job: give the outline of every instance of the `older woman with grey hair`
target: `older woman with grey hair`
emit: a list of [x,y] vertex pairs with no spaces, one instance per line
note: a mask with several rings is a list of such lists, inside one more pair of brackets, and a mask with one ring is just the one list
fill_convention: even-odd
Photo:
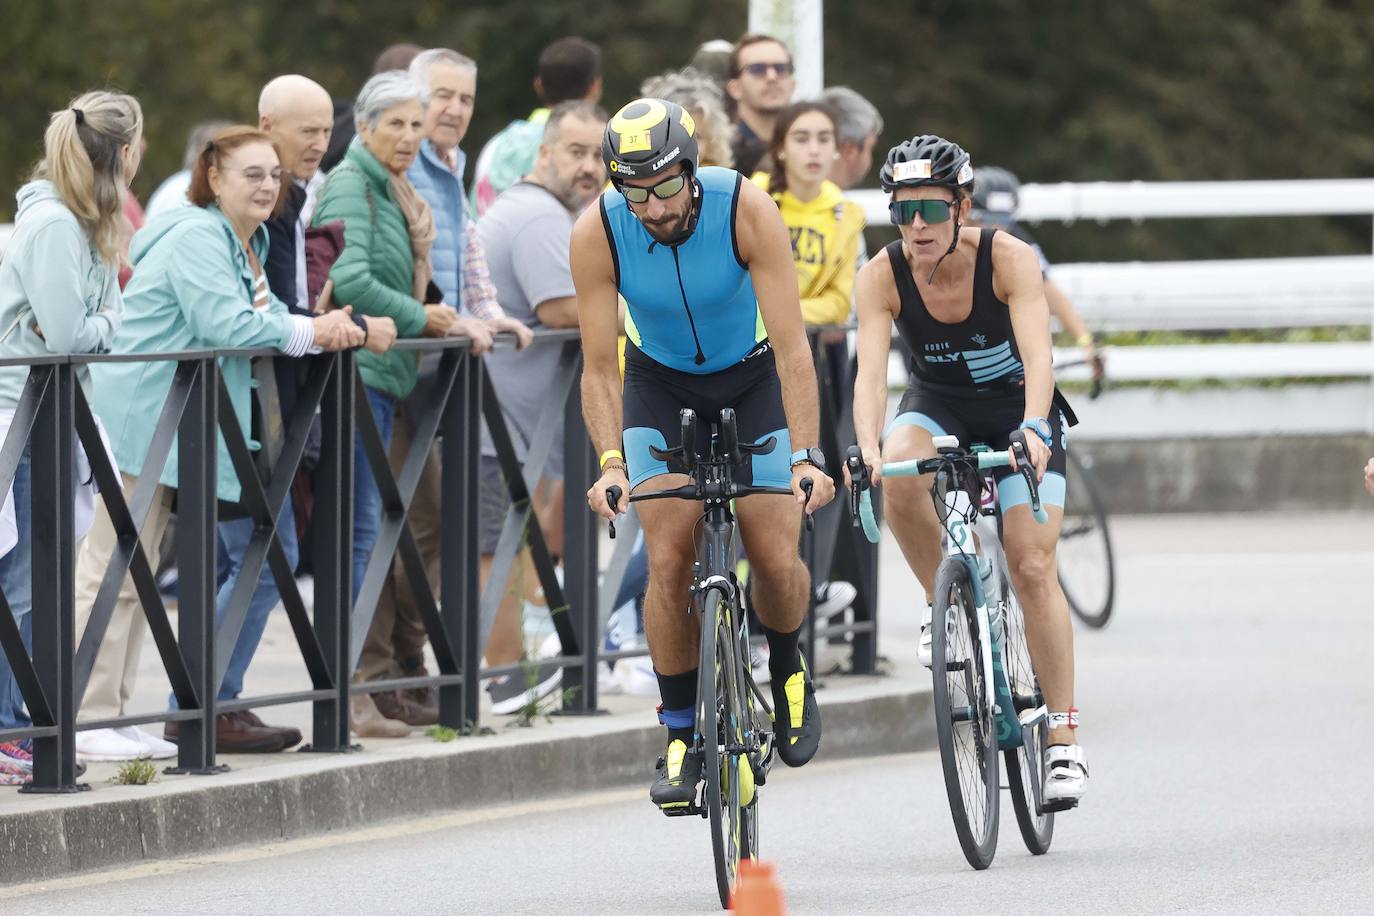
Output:
[[[342,162],[329,174],[314,216],[314,225],[343,221],[346,247],[330,270],[334,302],[352,304],[355,314],[393,318],[399,337],[445,336],[457,316],[456,310],[442,303],[433,281],[430,252],[436,234],[433,213],[405,176],[423,140],[424,116],[419,87],[405,71],[396,70],[375,74],[363,87],[354,102],[358,139],[350,146]],[[409,394],[416,382],[416,353],[395,350],[385,353],[359,352],[357,363],[382,440],[389,444],[397,402]],[[355,598],[378,534],[382,509],[380,496],[360,443],[354,479],[353,587]],[[355,719],[376,717],[370,698],[355,704]]]
[[696,121],[701,166],[733,167],[733,153],[730,146],[731,126],[726,109],[724,91],[709,75],[691,67],[676,71],[670,71],[644,80],[641,89],[643,97],[664,99],[681,105]]

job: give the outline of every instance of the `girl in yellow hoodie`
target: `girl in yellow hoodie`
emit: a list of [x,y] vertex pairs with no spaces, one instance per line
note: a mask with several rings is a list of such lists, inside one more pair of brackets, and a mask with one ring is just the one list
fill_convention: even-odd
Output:
[[827,178],[838,155],[834,117],[822,103],[799,102],[788,107],[779,115],[769,148],[770,170],[756,173],[752,180],[772,195],[789,230],[804,319],[808,325],[846,324],[851,314],[853,287],[865,218],[859,206],[843,197],[841,189]]

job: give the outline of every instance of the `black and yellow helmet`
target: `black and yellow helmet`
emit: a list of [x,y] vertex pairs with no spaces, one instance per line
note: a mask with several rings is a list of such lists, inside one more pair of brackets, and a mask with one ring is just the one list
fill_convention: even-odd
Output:
[[622,179],[652,177],[680,162],[686,162],[694,176],[698,168],[698,148],[695,123],[691,115],[678,104],[658,98],[641,98],[626,104],[611,117],[604,133],[602,151],[611,183],[618,185]]

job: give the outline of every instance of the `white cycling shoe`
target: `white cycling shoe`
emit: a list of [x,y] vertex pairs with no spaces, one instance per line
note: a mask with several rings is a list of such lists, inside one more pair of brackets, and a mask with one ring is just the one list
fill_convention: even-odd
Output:
[[[1046,804],[1052,804],[1061,809],[1075,806],[1086,792],[1089,775],[1085,752],[1080,745],[1051,745],[1044,749],[1044,779],[1043,798]],[[1066,713],[1049,713],[1048,722],[1050,728],[1068,727],[1075,730],[1078,725],[1078,709],[1072,708]]]
[[927,604],[924,609],[918,645],[918,651],[917,655],[919,663],[928,669],[932,667],[932,641],[931,628],[933,617],[933,610],[931,605]]

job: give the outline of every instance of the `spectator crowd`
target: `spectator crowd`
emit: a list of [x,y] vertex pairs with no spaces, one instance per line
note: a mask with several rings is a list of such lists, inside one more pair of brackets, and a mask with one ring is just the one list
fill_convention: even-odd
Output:
[[[161,182],[143,210],[130,192],[145,146],[140,100],[113,90],[85,91],[51,116],[31,179],[19,190],[15,227],[0,265],[0,359],[69,354],[165,354],[199,348],[271,348],[281,355],[269,361],[225,356],[220,365],[234,420],[268,480],[287,431],[317,422],[302,398],[313,353],[355,349],[367,410],[398,474],[432,402],[439,356],[394,347],[396,340],[464,336],[486,365],[519,461],[526,462],[538,430],[562,422],[562,408],[548,409],[561,348],[530,344],[539,329],[577,328],[579,312],[567,255],[572,225],[605,188],[601,53],[591,41],[567,36],[548,44],[535,63],[532,84],[541,106],[508,124],[474,155],[465,143],[478,99],[480,63],[454,49],[399,45],[385,49],[352,99],[337,99],[305,74],[279,74],[262,86],[255,120],[214,119],[190,126],[182,169]],[[843,325],[851,316],[855,271],[865,257],[863,212],[844,195],[867,177],[884,124],[875,107],[852,89],[832,86],[815,99],[796,100],[792,56],[781,40],[751,33],[732,45],[709,41],[688,67],[647,78],[641,92],[681,104],[696,121],[702,164],[735,168],[771,194],[790,233],[804,318],[810,325]],[[176,371],[174,360],[95,362],[78,373],[130,505],[149,507],[140,538],[147,557],[159,557],[174,530],[178,473],[176,449],[161,464],[149,461],[156,425]],[[77,479],[76,641],[91,630],[99,646],[77,718],[83,724],[115,719],[128,712],[147,628],[138,590],[127,576],[111,605],[105,573],[121,544],[114,519],[90,482]],[[375,682],[426,676],[427,635],[421,608],[402,565],[374,550],[382,530],[383,498],[360,433],[355,449],[352,591],[370,620],[354,680]],[[221,704],[239,699],[280,592],[267,563],[253,582],[239,583],[256,529],[222,435],[217,460],[219,567],[217,639],[233,646],[217,695]],[[528,549],[517,556],[484,645],[487,666],[529,670],[488,680],[492,710],[504,715],[550,694],[559,684],[543,601]],[[26,447],[0,520],[0,585],[26,646],[32,643],[32,464]],[[434,688],[379,689],[354,695],[351,723],[360,737],[400,737],[438,721]],[[83,762],[171,757],[177,752],[178,722],[155,734],[135,726],[79,730],[76,751]],[[483,429],[477,540],[485,588],[510,506],[510,491],[492,437]],[[428,450],[408,518],[432,591],[438,593],[441,471],[438,448]],[[218,715],[215,738],[220,753],[276,753],[299,744],[302,733],[240,709]],[[561,427],[533,497],[534,516],[555,559],[562,553]],[[295,486],[280,507],[276,538],[294,568],[310,529],[309,487]],[[636,603],[643,590],[642,555],[627,577],[606,640],[617,649],[643,639]],[[9,664],[0,652],[0,732],[31,725]],[[0,784],[22,785],[32,773],[31,744],[0,742]],[[14,423],[28,369],[0,367],[0,433]],[[628,661],[602,671],[610,687],[656,694],[651,678]],[[848,583],[829,582],[816,589],[820,615],[842,615],[855,596]]]

